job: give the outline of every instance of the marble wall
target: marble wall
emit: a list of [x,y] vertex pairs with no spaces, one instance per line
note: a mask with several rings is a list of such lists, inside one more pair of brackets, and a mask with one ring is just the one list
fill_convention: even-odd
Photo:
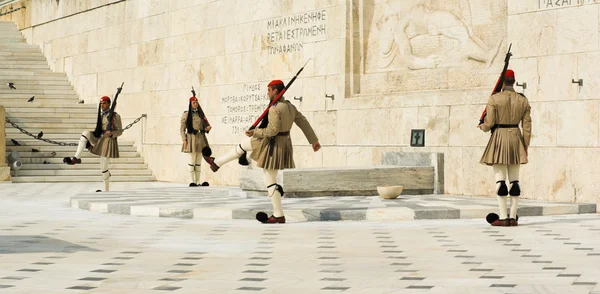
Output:
[[[191,0],[90,0],[86,1],[27,1],[26,13],[20,18],[13,16],[29,42],[40,46],[54,71],[66,73],[80,96],[88,103],[96,103],[100,96],[114,93],[121,82],[125,82],[118,109],[125,124],[145,112],[149,118],[123,135],[135,141],[158,180],[187,183],[186,156],[180,152],[179,121],[193,85],[214,129],[208,137],[215,154],[222,154],[232,148],[266,105],[266,85],[272,78],[288,81],[305,62],[310,59],[304,71],[286,95],[308,118],[315,128],[324,148],[315,154],[296,127],[292,131],[297,167],[373,165],[380,163],[382,152],[445,152],[445,193],[493,196],[494,183],[492,169],[477,163],[490,136],[475,127],[499,73],[508,45],[512,43],[511,67],[515,70],[518,84],[526,83],[526,87],[516,87],[531,100],[533,131],[530,163],[521,167],[524,198],[585,202],[600,202],[596,193],[598,173],[593,162],[599,159],[598,81],[600,5],[591,0],[546,1],[542,0]],[[203,165],[203,176],[213,185],[236,185],[241,167],[233,163],[214,174]],[[410,147],[410,129],[426,129],[426,147]],[[584,79],[583,87],[572,83],[572,79]]]

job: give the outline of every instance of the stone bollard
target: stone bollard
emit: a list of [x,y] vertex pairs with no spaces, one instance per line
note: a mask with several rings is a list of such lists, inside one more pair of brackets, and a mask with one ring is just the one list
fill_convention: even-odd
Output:
[[4,107],[0,104],[0,182],[4,182],[11,181],[10,171],[10,167],[6,163],[6,145],[5,116],[5,111]]

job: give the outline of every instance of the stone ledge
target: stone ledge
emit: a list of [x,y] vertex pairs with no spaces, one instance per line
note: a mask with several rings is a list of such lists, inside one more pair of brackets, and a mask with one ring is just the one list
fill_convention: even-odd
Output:
[[283,170],[283,186],[286,194],[290,197],[323,196],[355,196],[359,195],[368,196],[373,196],[378,195],[377,190],[377,186],[391,186],[400,185],[404,186],[402,194],[431,194],[433,190],[434,171],[433,167],[384,166],[374,166],[370,167],[312,168]]
[[[373,166],[330,167],[286,169],[278,173],[277,180],[283,187],[287,197],[355,196],[378,196],[376,186],[385,186],[400,185],[405,186],[401,195],[444,194],[444,154],[431,152],[386,152],[382,154],[381,165]],[[267,191],[263,181],[263,170],[254,166],[254,164],[240,172],[240,187],[244,192],[263,193]]]
[[[243,219],[254,220],[257,212],[262,211],[271,214],[271,204],[266,196],[252,197],[236,188],[228,187],[199,187],[193,188],[184,187],[180,188],[159,188],[130,191],[102,193],[86,193],[71,198],[71,207],[97,212],[150,217],[164,217],[190,219],[221,220]],[[444,195],[421,195],[419,196],[402,196],[398,199],[384,200],[378,197],[363,196],[345,197],[283,198],[283,205],[287,220],[291,222],[322,221],[398,221],[428,219],[467,219],[480,218],[484,223],[487,213],[497,212],[496,198],[490,197],[479,197]],[[518,212],[521,222],[527,222],[525,217],[536,216],[596,213],[596,204],[546,202],[522,199]]]

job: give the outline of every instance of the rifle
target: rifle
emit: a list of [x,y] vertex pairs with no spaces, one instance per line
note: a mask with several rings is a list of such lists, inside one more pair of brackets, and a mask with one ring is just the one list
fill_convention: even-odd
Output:
[[[202,118],[206,123],[209,127],[210,125],[210,124],[208,120],[199,103],[198,104],[199,111],[200,113]],[[191,91],[193,95],[193,97],[196,97],[196,93],[193,86]],[[205,132],[208,133],[210,132]]]
[[110,109],[108,117],[108,120],[107,131],[112,131],[113,123],[114,110],[117,104],[117,99],[121,91],[124,84],[124,81],[121,86],[121,87],[118,88],[111,106]]
[[303,70],[306,65],[311,59],[309,59],[304,65],[290,81],[284,88],[273,100],[269,105],[258,118],[249,129],[250,130],[251,130],[255,129],[257,125],[258,125],[268,112],[271,106],[273,106],[283,95],[289,88],[293,83],[298,76]]
[[[124,82],[123,82],[121,86],[118,89],[111,106],[109,110],[108,122],[106,131],[112,131],[112,122],[114,114],[114,110],[116,106],[116,102],[119,95],[122,89]],[[95,137],[99,137],[102,133],[102,123],[100,115],[100,104],[98,107],[98,113],[96,127],[93,133]]]
[[[491,95],[501,92],[504,82],[510,59],[512,55],[510,51],[512,46],[512,42],[509,46],[509,48],[504,61],[505,62],[502,73],[500,75]],[[487,105],[480,118],[479,123],[480,125],[484,123],[484,120],[487,114]]]

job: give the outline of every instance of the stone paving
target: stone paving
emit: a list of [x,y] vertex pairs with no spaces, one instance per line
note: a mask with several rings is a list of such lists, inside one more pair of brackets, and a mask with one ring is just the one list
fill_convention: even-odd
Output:
[[[255,219],[256,212],[261,211],[271,212],[271,203],[266,194],[252,196],[233,187],[180,187],[150,188],[123,190],[106,193],[87,193],[79,194],[71,198],[72,207],[105,213],[145,216],[225,220],[238,219]],[[377,196],[320,197],[300,198],[283,198],[284,212],[288,221],[322,221],[355,220],[389,221],[423,219],[454,219],[479,218],[484,221],[486,215],[491,212],[497,213],[497,200],[491,197],[473,197],[450,195],[401,195],[401,197],[391,200],[385,200]],[[556,203],[521,199],[518,213],[519,217],[566,214],[596,213],[596,204],[574,203]]]
[[[389,222],[365,221],[301,222],[278,225],[264,225],[252,220],[209,220],[151,217],[97,213],[70,207],[69,198],[89,189],[95,184],[0,184],[0,293],[339,293],[589,293],[600,294],[600,215],[592,214],[523,217],[518,227],[491,227],[480,219],[424,220]],[[115,190],[181,187],[175,184],[149,183],[114,185]]]

